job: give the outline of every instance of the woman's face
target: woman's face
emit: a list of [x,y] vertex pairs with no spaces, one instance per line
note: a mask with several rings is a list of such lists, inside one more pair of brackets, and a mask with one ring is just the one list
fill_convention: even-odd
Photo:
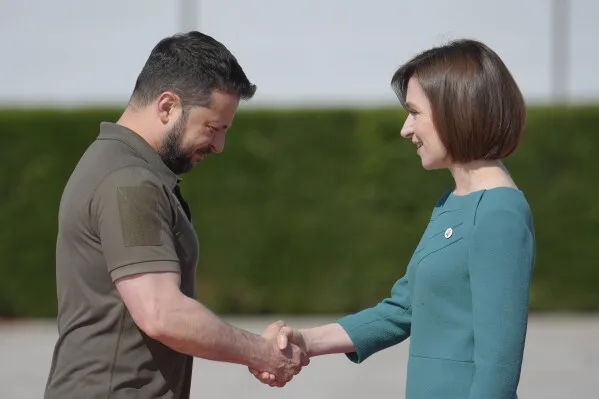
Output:
[[415,145],[417,154],[420,156],[423,169],[430,170],[450,167],[446,149],[442,143],[433,122],[430,104],[425,94],[416,77],[412,76],[409,81],[406,96],[406,108],[408,116],[401,130],[401,136],[412,141]]

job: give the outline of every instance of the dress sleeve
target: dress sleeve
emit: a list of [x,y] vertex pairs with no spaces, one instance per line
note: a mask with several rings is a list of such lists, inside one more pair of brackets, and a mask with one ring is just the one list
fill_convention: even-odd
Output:
[[475,371],[469,399],[497,399],[514,398],[520,375],[527,327],[530,285],[532,276],[535,246],[532,226],[523,215],[508,209],[490,211],[478,217],[474,227],[468,259],[472,293]]
[[337,321],[349,335],[354,345],[356,351],[345,355],[353,362],[360,363],[375,353],[399,343],[409,337],[411,328],[411,301],[408,277],[406,275],[395,283],[391,291],[391,296],[383,300],[375,306],[344,317]]

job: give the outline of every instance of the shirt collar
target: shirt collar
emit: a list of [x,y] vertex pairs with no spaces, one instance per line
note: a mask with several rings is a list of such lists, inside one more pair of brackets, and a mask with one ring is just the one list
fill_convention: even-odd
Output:
[[161,177],[169,186],[172,190],[182,179],[168,168],[154,148],[143,138],[138,134],[132,130],[116,123],[108,122],[101,122],[100,127],[100,133],[98,137],[99,140],[115,140],[120,141],[132,148],[135,152],[151,166],[154,171],[158,173]]

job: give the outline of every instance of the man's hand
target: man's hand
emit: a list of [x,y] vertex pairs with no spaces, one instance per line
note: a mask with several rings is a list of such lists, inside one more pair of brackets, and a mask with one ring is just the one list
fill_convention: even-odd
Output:
[[[263,332],[262,336],[268,340],[275,341],[278,349],[287,356],[291,353],[298,352],[303,359],[302,366],[308,365],[310,363],[306,341],[301,333],[297,330],[292,329],[284,325],[283,321],[279,321],[272,324]],[[293,378],[293,375],[282,379],[276,374],[266,371],[260,371],[249,367],[249,371],[259,380],[263,383],[275,387],[282,387]],[[298,374],[301,370],[301,366],[295,373],[293,374]]]

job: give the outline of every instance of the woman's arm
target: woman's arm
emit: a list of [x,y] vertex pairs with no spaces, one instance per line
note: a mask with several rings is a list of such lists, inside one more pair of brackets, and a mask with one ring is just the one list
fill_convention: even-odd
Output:
[[331,323],[326,325],[310,328],[297,330],[298,335],[293,335],[289,338],[292,342],[299,341],[304,344],[304,348],[309,357],[329,354],[350,353],[356,350],[350,337],[344,329],[337,323]]
[[515,397],[520,376],[528,318],[529,292],[532,275],[535,245],[532,223],[525,219],[524,215],[508,209],[488,211],[480,216],[474,227],[469,258],[469,266],[472,296],[474,343],[474,358],[475,370],[469,399],[502,399]]
[[[411,330],[411,308],[409,284],[407,274],[394,284],[390,297],[385,299],[375,306],[344,317],[332,323],[316,327],[300,329],[293,329],[289,327],[283,327],[280,332],[279,347],[283,350],[290,341],[304,349],[310,357],[328,354],[343,353],[352,361],[359,363],[376,352],[398,343],[408,338]],[[281,387],[286,385],[275,380],[275,376],[267,372],[250,368],[250,372],[262,382],[271,386]]]
[[355,363],[361,363],[375,353],[404,341],[410,336],[412,319],[411,291],[407,273],[396,282],[391,291],[391,296],[381,301],[375,306],[341,318],[336,322],[346,331],[354,346],[354,351],[346,353],[347,357]]

